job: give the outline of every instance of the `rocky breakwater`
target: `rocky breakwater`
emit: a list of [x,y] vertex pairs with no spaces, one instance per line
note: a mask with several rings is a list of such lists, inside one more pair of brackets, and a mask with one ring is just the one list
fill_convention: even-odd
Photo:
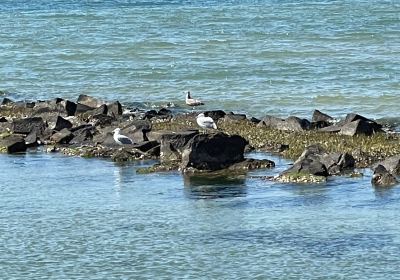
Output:
[[[141,173],[164,170],[180,170],[186,173],[210,172],[220,170],[227,170],[233,172],[259,168],[269,168],[274,166],[274,162],[267,160],[244,159],[244,152],[247,141],[243,137],[236,135],[230,135],[217,131],[213,133],[201,134],[191,125],[172,130],[159,129],[153,124],[170,123],[173,118],[172,112],[164,108],[157,110],[140,110],[134,107],[124,112],[122,106],[118,101],[108,102],[86,95],[80,95],[76,101],[66,100],[58,98],[52,100],[31,102],[15,102],[9,99],[4,99],[0,107],[0,115],[2,119],[0,126],[0,148],[3,152],[14,153],[23,152],[30,147],[44,146],[44,150],[50,152],[60,152],[71,156],[94,157],[106,157],[118,162],[148,159],[160,160],[160,164],[146,169],[138,169]],[[131,141],[128,145],[116,141],[114,133],[116,128],[120,129],[119,133]],[[225,115],[224,111],[214,111],[212,115],[216,119]],[[179,115],[186,120],[188,116]]]
[[[217,124],[218,129],[205,134],[199,133],[196,118],[199,112],[186,112],[175,113],[165,108],[158,110],[145,110],[124,107],[118,101],[108,102],[85,95],[80,95],[76,101],[67,100],[60,98],[45,101],[25,102],[15,101],[5,98],[0,107],[0,151],[10,153],[24,152],[28,148],[43,146],[43,150],[51,152],[61,152],[70,156],[101,157],[110,158],[115,161],[129,161],[147,159],[157,159],[159,163],[151,167],[137,170],[142,173],[173,170],[179,170],[185,173],[234,172],[273,167],[274,163],[266,159],[262,160],[245,159],[245,152],[252,150],[269,152],[294,160],[294,165],[274,178],[282,182],[321,182],[333,175],[341,175],[354,168],[372,167],[377,163],[389,157],[400,155],[399,134],[386,132],[380,123],[357,114],[350,114],[340,120],[315,110],[310,120],[292,116],[285,119],[269,116],[259,119],[220,110],[203,112],[205,116],[211,117]],[[123,145],[114,139],[113,131],[120,127],[120,134],[131,140],[130,144]],[[390,173],[391,169],[382,164]],[[383,172],[381,167],[378,172]]]

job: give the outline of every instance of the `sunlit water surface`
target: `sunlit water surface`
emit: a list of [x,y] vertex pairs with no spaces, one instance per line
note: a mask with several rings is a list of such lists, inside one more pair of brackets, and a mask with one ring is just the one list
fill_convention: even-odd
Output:
[[229,178],[189,178],[177,173],[138,175],[134,171],[138,165],[120,165],[104,160],[69,157],[30,152],[26,155],[12,156],[0,155],[0,237],[0,279],[245,279],[396,279],[399,274],[400,224],[398,220],[400,188],[375,190],[369,183],[371,173],[366,169],[362,178],[335,177],[321,185],[295,185],[274,183],[253,177],[275,174],[287,167],[288,161],[261,154],[254,156],[273,158],[277,164],[277,168]]

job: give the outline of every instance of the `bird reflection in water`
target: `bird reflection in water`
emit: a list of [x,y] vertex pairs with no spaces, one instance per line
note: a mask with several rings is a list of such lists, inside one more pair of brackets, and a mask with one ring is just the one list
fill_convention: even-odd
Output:
[[202,174],[190,175],[186,174],[183,175],[185,195],[189,198],[194,199],[215,199],[219,198],[240,197],[246,196],[247,192],[247,188],[245,182],[245,176],[243,175],[229,176],[217,174],[217,175],[206,174]]

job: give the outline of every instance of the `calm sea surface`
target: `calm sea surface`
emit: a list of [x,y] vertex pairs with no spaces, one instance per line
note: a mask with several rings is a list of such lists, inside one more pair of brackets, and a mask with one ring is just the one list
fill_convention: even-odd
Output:
[[285,116],[291,114],[310,116],[313,109],[318,108],[339,117],[354,110],[372,117],[400,116],[398,101],[400,89],[400,1],[355,0],[333,1],[254,1],[175,1],[37,0],[1,0],[0,8],[0,89],[19,99],[45,99],[62,96],[75,99],[81,93],[128,102],[149,102],[161,103],[172,102],[183,106],[184,91],[189,90],[208,104],[207,108],[215,108],[247,112],[259,117],[267,113]]
[[[178,173],[136,175],[135,168],[141,164],[121,166],[106,160],[76,158],[30,151],[27,155],[0,156],[0,279],[398,279],[400,272],[400,187],[377,190],[370,185],[371,172],[365,169],[361,178],[333,177],[326,184],[314,186],[278,184],[245,176],[226,178],[185,177]],[[206,103],[205,109],[215,108],[243,112],[259,117],[265,114],[310,116],[315,107],[338,117],[353,111],[375,118],[400,116],[398,97],[400,90],[400,1],[233,1],[88,1],[1,0],[0,5],[0,88],[2,95],[17,99],[47,99],[61,96],[74,99],[81,93],[133,104],[140,101],[150,106],[173,102],[178,108],[183,106],[184,91],[189,90]],[[263,154],[250,155],[272,159],[277,163],[276,169],[255,172],[248,175],[274,175],[287,168],[288,161]]]

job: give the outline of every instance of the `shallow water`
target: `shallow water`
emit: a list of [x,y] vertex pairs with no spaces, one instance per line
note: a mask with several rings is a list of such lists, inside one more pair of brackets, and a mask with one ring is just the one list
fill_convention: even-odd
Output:
[[[398,220],[400,188],[376,190],[369,185],[370,173],[367,169],[363,178],[354,179],[337,177],[322,185],[293,185],[273,183],[256,178],[242,177],[215,180],[183,177],[178,173],[136,175],[134,171],[137,165],[120,165],[104,160],[69,157],[39,153],[15,156],[0,155],[0,209],[0,279],[9,279],[245,279],[397,279],[400,243],[400,225]],[[287,167],[288,161],[273,158],[277,163],[277,169],[253,172],[249,175],[272,175]],[[268,155],[258,154],[260,158]]]
[[267,113],[285,116],[292,114],[309,117],[315,107],[338,117],[353,111],[377,118],[391,116],[400,117],[396,99],[400,88],[400,1],[286,1],[262,0],[203,1],[199,3],[192,1],[91,1],[3,0],[0,4],[0,89],[8,92],[11,97],[26,99],[48,98],[61,96],[75,99],[81,93],[93,95],[112,100],[118,99],[124,102],[150,102],[161,103],[172,102],[183,106],[184,90],[191,90],[194,96],[205,100],[208,109],[214,108],[246,112],[259,117]]
[[[276,169],[253,172],[245,176],[222,178],[187,177],[177,173],[136,175],[137,165],[118,165],[106,160],[76,158],[30,151],[27,155],[0,156],[0,279],[397,279],[399,274],[400,225],[398,221],[400,188],[375,189],[370,185],[371,171],[366,169],[362,178],[333,177],[326,184],[309,186],[273,183],[249,175],[274,175],[287,168],[288,161],[261,154],[251,156],[272,158],[277,164]],[[126,104],[144,103],[148,105],[172,102],[179,108],[183,106],[184,91],[189,90],[206,103],[205,109],[221,109],[247,113],[259,117],[265,114],[310,116],[315,107],[337,117],[353,111],[375,118],[400,118],[397,97],[400,87],[400,3],[396,1],[280,1],[268,0],[196,1],[91,1],[1,0],[0,8],[0,89],[6,96],[17,99],[47,99],[61,96],[73,99],[82,93],[110,100],[118,99]]]

